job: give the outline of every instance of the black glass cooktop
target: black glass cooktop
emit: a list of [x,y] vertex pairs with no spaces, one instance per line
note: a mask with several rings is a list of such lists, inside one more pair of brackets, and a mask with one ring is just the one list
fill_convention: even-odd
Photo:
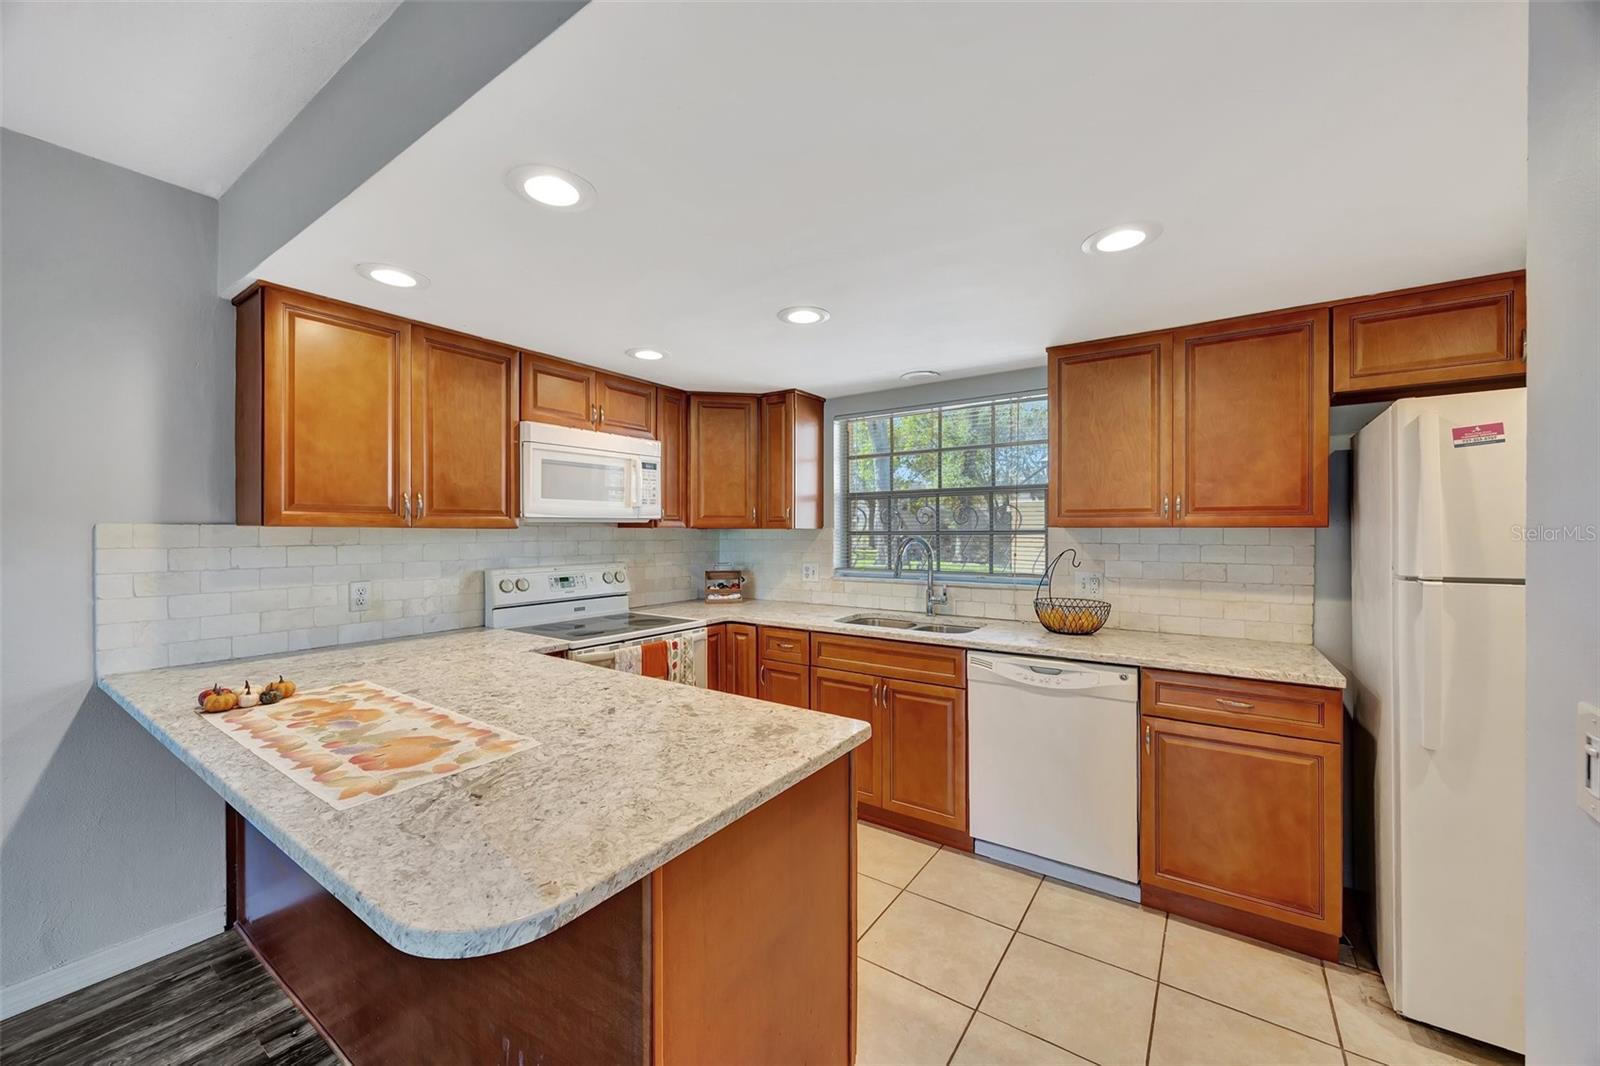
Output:
[[611,636],[624,637],[631,633],[652,630],[666,626],[691,624],[689,620],[634,612],[624,614],[597,615],[591,618],[576,619],[528,627],[517,627],[515,631],[567,640],[591,639]]

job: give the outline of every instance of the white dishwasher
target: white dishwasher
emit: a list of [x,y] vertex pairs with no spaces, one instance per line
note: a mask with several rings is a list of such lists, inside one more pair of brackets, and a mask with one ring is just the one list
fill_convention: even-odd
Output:
[[969,781],[970,829],[977,853],[1127,899],[1138,900],[1138,676],[1135,668],[1050,659],[971,652],[969,656]]

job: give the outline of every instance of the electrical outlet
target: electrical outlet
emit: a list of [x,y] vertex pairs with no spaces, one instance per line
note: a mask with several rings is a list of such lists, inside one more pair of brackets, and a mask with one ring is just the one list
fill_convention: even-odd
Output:
[[818,580],[818,566],[813,563],[802,563],[802,579],[809,582]]
[[1102,590],[1102,578],[1100,574],[1094,573],[1076,573],[1075,578],[1075,588],[1079,594],[1092,597],[1098,597]]
[[358,581],[349,583],[349,610],[353,612],[367,610],[371,601],[371,583],[367,581]]

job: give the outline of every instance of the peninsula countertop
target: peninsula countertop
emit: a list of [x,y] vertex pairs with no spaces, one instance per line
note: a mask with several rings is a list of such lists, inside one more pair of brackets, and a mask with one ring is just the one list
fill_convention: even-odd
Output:
[[[509,631],[473,629],[434,636],[104,677],[99,686],[294,861],[395,948],[425,958],[465,958],[506,950],[545,936],[865,741],[864,723],[550,658],[555,642]],[[215,679],[230,685],[283,673],[305,688],[359,680],[370,681],[532,738],[531,748],[490,764],[341,811],[335,810],[196,714],[195,694]]]
[[924,616],[886,610],[757,599],[733,603],[711,604],[695,601],[650,605],[649,612],[707,622],[739,622],[926,643],[967,649],[1210,674],[1341,689],[1346,688],[1346,676],[1312,645],[1232,638],[1158,633],[1106,628],[1089,637],[1052,634],[1035,621],[1002,621],[941,615],[933,621],[980,626],[972,633],[947,634],[854,625],[837,621],[850,615],[865,614],[926,620]]

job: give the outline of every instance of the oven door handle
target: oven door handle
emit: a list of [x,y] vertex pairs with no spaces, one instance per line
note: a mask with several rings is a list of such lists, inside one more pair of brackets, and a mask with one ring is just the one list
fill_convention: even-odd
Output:
[[614,663],[616,656],[616,650],[612,648],[607,648],[588,651],[582,651],[569,653],[569,661],[590,664],[605,664]]

